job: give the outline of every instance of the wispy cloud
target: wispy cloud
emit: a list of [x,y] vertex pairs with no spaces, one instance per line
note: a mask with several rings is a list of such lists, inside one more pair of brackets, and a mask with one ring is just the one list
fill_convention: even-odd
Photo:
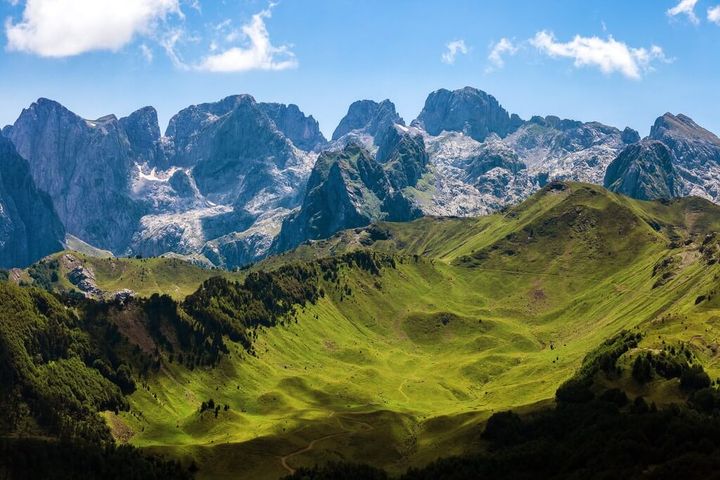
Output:
[[519,46],[516,46],[513,42],[506,38],[502,38],[490,46],[490,52],[488,56],[488,60],[490,64],[486,70],[488,72],[503,68],[505,64],[504,57],[515,55],[519,50]]
[[449,42],[446,46],[446,51],[442,54],[441,59],[442,62],[451,65],[455,63],[456,57],[460,54],[467,54],[469,51],[469,49],[463,40],[457,40]]
[[159,41],[167,56],[175,67],[181,70],[190,70],[189,64],[186,64],[178,50],[178,45],[183,39],[185,33],[181,28],[177,28],[168,31],[161,37]]
[[720,25],[720,5],[718,5],[708,9],[707,14],[707,19],[711,22]]
[[8,41],[7,46],[8,50],[30,53],[45,57],[69,57],[92,51],[103,50],[117,51],[131,42],[136,35],[147,34],[154,30],[157,23],[171,14],[181,15],[179,0],[29,0],[25,3],[22,20],[16,22],[12,19],[8,19],[5,24],[5,31]]
[[628,78],[639,79],[647,72],[651,70],[654,62],[666,62],[670,61],[659,46],[653,45],[648,48],[634,48],[609,36],[605,39],[594,36],[590,37],[575,36],[570,42],[559,42],[552,32],[540,31],[529,41],[539,52],[554,58],[568,58],[573,60],[575,67],[592,67],[599,68],[603,73],[608,74],[618,72]]
[[675,17],[681,15],[685,15],[691,23],[695,24],[699,24],[700,20],[695,13],[695,8],[699,0],[680,0],[677,5],[667,10],[667,15],[671,17]]
[[144,43],[140,45],[140,50],[143,57],[147,63],[152,63],[153,61],[154,55],[152,50],[148,45]]
[[283,70],[297,68],[298,64],[296,56],[287,45],[274,46],[272,43],[264,21],[271,18],[272,5],[267,9],[252,16],[250,22],[242,26],[239,31],[232,31],[224,37],[227,42],[232,42],[242,39],[246,43],[241,46],[233,46],[218,53],[211,53],[193,67],[198,70],[212,72],[243,72],[253,70]]

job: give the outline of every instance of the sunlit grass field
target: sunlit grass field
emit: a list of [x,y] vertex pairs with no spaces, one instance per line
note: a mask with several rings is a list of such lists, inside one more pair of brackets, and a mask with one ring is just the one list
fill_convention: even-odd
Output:
[[[719,208],[695,198],[665,205],[630,200],[589,185],[571,184],[562,190],[547,189],[513,210],[478,219],[424,219],[406,224],[380,224],[389,238],[366,242],[367,230],[350,231],[259,264],[256,269],[331,255],[354,248],[371,248],[395,254],[396,268],[385,267],[379,276],[345,267],[336,283],[323,282],[325,298],[298,311],[297,319],[274,328],[257,330],[254,357],[235,345],[218,367],[188,369],[175,363],[167,364],[131,397],[131,411],[106,416],[117,437],[134,445],[197,462],[199,478],[279,478],[297,468],[331,460],[365,462],[396,472],[445,456],[481,449],[480,426],[496,410],[528,410],[552,403],[555,389],[576,370],[586,353],[623,328],[644,333],[640,349],[660,347],[664,342],[688,342],[714,379],[720,370],[711,346],[717,339],[720,305],[711,293],[717,287],[718,264],[709,264],[698,251],[706,233],[719,228]],[[98,281],[112,288],[134,288],[125,282],[147,268],[157,287],[134,287],[143,293],[176,285],[172,296],[181,295],[208,272],[174,270],[160,260],[132,262],[133,271],[110,275],[97,263]],[[658,402],[677,394],[672,382],[646,387]],[[677,259],[666,279],[659,285],[656,265],[669,256]],[[200,412],[200,403],[211,400],[222,407],[216,417],[213,411]],[[700,294],[710,298],[696,304]]]

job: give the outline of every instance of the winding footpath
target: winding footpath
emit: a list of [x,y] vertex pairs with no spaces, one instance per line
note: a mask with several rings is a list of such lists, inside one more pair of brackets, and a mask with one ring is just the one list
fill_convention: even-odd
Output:
[[[339,420],[344,417],[338,416],[338,424],[344,431],[326,435],[313,440],[305,447],[292,452],[284,456],[279,457],[282,467],[291,475],[295,473],[296,469],[292,468],[288,463],[288,460],[296,456],[301,455],[314,449],[316,444],[327,439],[358,433],[358,431],[348,429],[342,425],[342,421]],[[366,428],[366,431],[374,430],[374,428],[371,424],[353,419],[346,419],[345,420],[358,424]],[[334,417],[336,412],[331,412],[328,418]]]

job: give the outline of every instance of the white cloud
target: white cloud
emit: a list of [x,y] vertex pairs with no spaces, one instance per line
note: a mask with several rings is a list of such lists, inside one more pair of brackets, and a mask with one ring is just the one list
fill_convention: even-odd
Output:
[[154,55],[152,50],[149,46],[145,44],[141,44],[140,46],[140,50],[143,57],[146,61],[148,63],[152,63],[153,61]]
[[708,9],[707,14],[707,19],[711,22],[716,23],[714,24],[720,25],[720,5],[718,5]]
[[[288,45],[274,46],[272,43],[264,21],[271,17],[272,3],[269,8],[254,15],[248,24],[242,25],[239,34],[247,43],[243,46],[233,46],[219,53],[208,55],[193,67],[198,70],[213,72],[241,72],[253,70],[284,70],[298,67],[298,61]],[[225,40],[232,42],[237,38],[229,33]]]
[[174,29],[165,33],[165,34],[159,41],[160,45],[162,46],[173,65],[180,70],[189,70],[190,68],[184,61],[178,52],[177,47],[178,43],[182,40],[185,33],[182,29]]
[[648,48],[633,48],[622,42],[617,41],[611,35],[606,39],[595,37],[583,37],[576,35],[573,40],[565,43],[558,42],[552,32],[542,31],[537,33],[529,42],[542,53],[554,58],[572,58],[576,67],[590,66],[598,68],[605,74],[618,72],[631,79],[640,79],[645,72],[652,70],[653,61],[669,62],[662,49],[655,45]]
[[68,57],[91,51],[104,50],[116,51],[128,44],[136,34],[149,34],[157,23],[171,14],[181,15],[179,0],[27,0],[24,8],[22,20],[16,23],[11,19],[6,20],[5,29],[8,41],[7,49],[35,54],[45,57]]
[[680,15],[685,15],[694,24],[699,24],[699,19],[695,13],[695,7],[699,0],[680,0],[678,4],[674,7],[667,10],[667,16],[674,17]]
[[458,54],[466,54],[469,52],[469,48],[465,44],[464,40],[458,40],[450,42],[446,45],[446,51],[443,53],[441,58],[442,62],[451,65],[455,63],[456,58]]
[[499,41],[491,45],[491,47],[488,59],[491,64],[487,71],[491,71],[495,69],[501,69],[505,66],[504,56],[508,55],[510,56],[514,55],[519,51],[519,47],[515,45],[507,38],[501,38]]

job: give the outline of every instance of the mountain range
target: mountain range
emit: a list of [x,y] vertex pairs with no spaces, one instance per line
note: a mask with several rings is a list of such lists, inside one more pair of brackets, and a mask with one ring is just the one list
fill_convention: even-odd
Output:
[[[430,93],[418,117],[407,125],[390,100],[353,102],[328,141],[322,134],[317,121],[294,105],[258,102],[249,95],[230,96],[218,102],[191,106],[173,116],[163,136],[155,109],[147,106],[123,118],[110,115],[94,120],[84,119],[54,101],[41,99],[24,109],[15,123],[2,129],[1,160],[13,166],[2,171],[3,240],[0,246],[0,267],[24,266],[53,251],[61,250],[68,235],[118,255],[157,256],[171,254],[208,266],[235,268],[296,247],[306,241],[326,238],[343,229],[361,227],[380,220],[405,221],[424,216],[474,216],[490,213],[520,202],[554,179],[594,183],[642,200],[692,195],[720,201],[720,139],[686,116],[666,114],[657,119],[646,139],[630,128],[621,129],[597,123],[536,116],[526,120],[506,111],[493,96],[471,87],[452,91],[443,89]],[[18,191],[5,176],[18,175],[29,187]]]

